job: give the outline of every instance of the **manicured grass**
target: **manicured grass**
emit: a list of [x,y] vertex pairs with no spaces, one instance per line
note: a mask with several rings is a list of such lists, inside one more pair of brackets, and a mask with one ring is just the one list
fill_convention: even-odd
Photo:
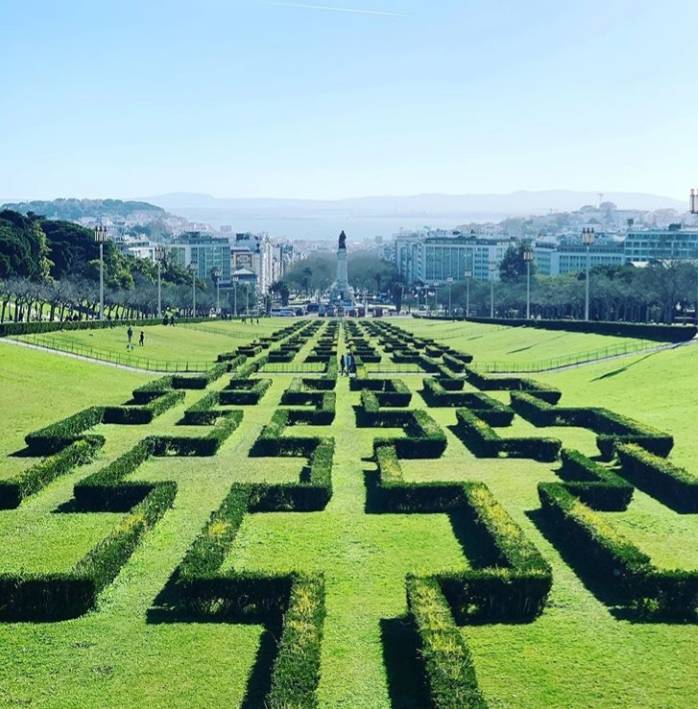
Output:
[[444,321],[432,321],[406,318],[399,320],[399,325],[408,331],[421,337],[429,338],[476,356],[475,366],[489,364],[533,365],[542,368],[556,363],[561,359],[573,358],[583,354],[594,353],[601,357],[604,350],[614,353],[624,346],[637,350],[658,344],[632,338],[570,332],[552,331],[531,328]]
[[[213,362],[219,353],[234,350],[237,346],[247,343],[256,337],[268,335],[290,323],[288,318],[260,318],[259,324],[248,321],[216,321],[191,324],[178,323],[174,326],[154,325],[139,327],[133,326],[133,350],[127,349],[127,326],[117,326],[107,329],[62,331],[38,335],[23,336],[18,339],[48,347],[70,351],[83,355],[156,370],[165,362],[177,363],[181,369],[203,369]],[[138,343],[141,329],[145,335],[145,344],[141,347]]]
[[[258,405],[229,407],[244,410],[243,423],[212,458],[151,458],[130,477],[151,482],[174,480],[178,487],[174,505],[145,537],[114,582],[100,596],[98,609],[74,620],[51,623],[0,623],[0,704],[51,707],[118,706],[191,707],[263,705],[255,672],[263,632],[261,625],[218,622],[162,622],[148,612],[204,524],[235,482],[297,482],[305,460],[299,458],[248,457],[249,450],[292,380],[291,374],[265,374],[274,382]],[[364,475],[373,473],[372,442],[376,436],[403,436],[401,429],[356,428],[353,408],[361,397],[339,378],[335,422],[330,426],[294,426],[284,434],[334,436],[336,445],[332,475],[333,495],[325,511],[306,513],[249,513],[224,563],[224,570],[273,572],[322,571],[325,575],[327,616],[324,625],[318,698],[321,707],[424,707],[404,626],[406,574],[462,570],[470,565],[467,539],[462,547],[448,514],[367,514]],[[480,686],[491,707],[691,707],[698,691],[698,673],[694,671],[698,624],[639,623],[615,616],[597,588],[585,585],[540,518],[537,483],[558,480],[556,463],[476,458],[449,428],[456,422],[455,409],[427,407],[419,392],[424,374],[399,376],[413,392],[410,408],[425,409],[444,428],[449,444],[439,460],[400,460],[406,481],[483,481],[553,568],[553,592],[541,617],[530,623],[465,626],[461,631],[471,649]],[[0,571],[66,571],[124,515],[71,510],[72,486],[131,448],[146,434],[200,435],[201,428],[177,425],[184,410],[206,393],[187,390],[185,401],[144,426],[99,425],[94,430],[107,438],[95,461],[56,480],[14,510],[0,510]],[[698,396],[698,348],[688,346],[646,357],[633,357],[534,378],[562,388],[562,405],[602,405],[672,433],[677,441],[670,459],[697,473],[698,442],[694,433]],[[0,343],[0,409],[3,475],[30,465],[36,459],[7,456],[23,447],[23,435],[91,404],[122,403],[147,376]],[[602,513],[662,567],[698,568],[698,515],[679,515],[637,489],[627,512]],[[527,346],[513,328],[501,332],[490,326],[439,323],[439,328],[467,328],[447,343],[484,358],[522,355],[563,346],[543,331],[525,331]],[[228,323],[207,323],[201,326],[172,328],[182,350],[208,352],[210,358],[243,342],[227,332]],[[583,428],[538,428],[516,416],[511,427],[496,429],[500,436],[553,436],[589,455],[596,455],[595,435]],[[598,336],[577,335],[563,343],[566,351],[595,349]],[[418,330],[435,325],[402,319],[392,322],[439,340],[439,334]],[[251,326],[247,340],[292,323],[284,318],[263,331]],[[492,392],[493,397],[508,403],[508,392]],[[223,388],[229,377],[221,377],[209,389]],[[295,361],[301,361],[313,345],[308,342]]]

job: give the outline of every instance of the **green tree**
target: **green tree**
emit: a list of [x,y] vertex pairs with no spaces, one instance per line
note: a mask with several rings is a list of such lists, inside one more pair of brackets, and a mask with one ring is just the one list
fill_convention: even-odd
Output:
[[[507,250],[500,264],[500,279],[505,282],[515,281],[526,275],[527,269],[524,255],[527,248],[523,243],[517,246],[510,246]],[[530,267],[533,269],[533,262]]]
[[5,278],[15,276],[27,278],[36,281],[45,280],[49,274],[51,263],[49,259],[49,252],[46,236],[41,227],[40,219],[31,213],[26,216],[10,210],[2,210],[0,214],[0,276]]
[[284,281],[275,281],[270,287],[270,292],[279,296],[284,307],[288,305],[289,299],[289,289]]

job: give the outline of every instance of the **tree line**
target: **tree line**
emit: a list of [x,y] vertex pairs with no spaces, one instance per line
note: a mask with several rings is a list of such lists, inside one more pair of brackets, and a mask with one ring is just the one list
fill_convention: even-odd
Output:
[[[99,308],[99,247],[91,230],[67,221],[49,220],[30,212],[26,215],[10,210],[1,210],[0,215],[0,322],[12,321],[84,319],[97,317]],[[149,260],[121,253],[111,240],[104,243],[105,316],[116,318],[150,317],[157,315],[157,265]],[[163,309],[192,316],[192,276],[165,256],[161,264],[161,294]],[[216,306],[215,282],[211,279],[197,280],[197,312],[208,312]],[[247,301],[244,296],[239,311],[244,311]]]
[[[589,292],[590,296],[590,319],[597,320],[672,323],[695,317],[698,298],[698,266],[685,261],[657,261],[639,267],[628,264],[621,266],[598,266],[590,270]],[[527,267],[523,257],[523,246],[508,251],[500,266],[500,280],[494,283],[470,280],[470,315],[485,317],[490,316],[493,294],[495,317],[510,318],[525,317],[527,298]],[[585,310],[586,272],[549,276],[538,275],[531,263],[531,277],[530,300],[532,317],[547,319],[583,319]],[[409,298],[410,306],[434,307],[434,298],[441,310],[448,309],[449,287],[443,284],[436,288],[412,289]],[[459,314],[465,312],[468,287],[464,280],[451,284],[451,308]]]

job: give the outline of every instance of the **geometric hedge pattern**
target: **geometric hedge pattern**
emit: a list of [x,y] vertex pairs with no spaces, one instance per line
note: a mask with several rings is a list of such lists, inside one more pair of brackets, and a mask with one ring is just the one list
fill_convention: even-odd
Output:
[[[177,498],[176,482],[139,480],[139,468],[152,456],[214,457],[251,409],[263,401],[279,367],[299,369],[246,455],[250,458],[298,458],[302,470],[297,480],[287,483],[235,483],[191,544],[149,610],[156,622],[254,623],[263,625],[270,650],[263,702],[268,707],[316,707],[326,609],[324,573],[300,568],[284,574],[246,573],[225,562],[248,515],[322,513],[333,496],[334,423],[337,405],[338,355],[351,350],[357,365],[348,387],[356,393],[355,427],[376,431],[364,486],[366,515],[447,515],[463,549],[477,549],[467,570],[457,573],[407,574],[404,580],[406,642],[416,662],[430,704],[437,707],[484,707],[487,703],[478,686],[477,669],[459,626],[488,623],[534,623],[544,609],[554,579],[549,564],[483,482],[407,482],[403,473],[404,460],[438,460],[456,439],[478,458],[524,458],[552,465],[560,481],[539,484],[540,514],[553,542],[581,578],[593,577],[614,592],[611,604],[647,622],[693,621],[698,607],[698,572],[658,569],[644,552],[615,531],[600,513],[625,510],[637,487],[678,512],[698,512],[698,482],[666,459],[674,443],[670,434],[603,408],[564,406],[561,391],[526,377],[494,376],[479,371],[471,355],[431,340],[417,337],[386,321],[301,321],[222,355],[207,373],[164,377],[135,390],[132,399],[120,406],[93,406],[26,436],[27,454],[37,460],[14,478],[0,482],[0,508],[15,508],[58,478],[91,461],[106,442],[94,429],[99,423],[141,427],[145,434],[117,459],[74,484],[73,511],[83,514],[108,511],[125,513],[118,525],[66,573],[0,574],[0,621],[64,620],[99,610],[99,594],[113,581],[138,545]],[[200,390],[201,396],[184,411],[181,423],[201,431],[196,435],[149,435],[148,428],[161,414],[182,403],[185,390]],[[568,426],[587,429],[595,435],[599,454],[593,458],[563,446],[546,428]],[[387,376],[370,368],[387,360],[396,370],[405,365],[422,373],[419,393],[414,395],[401,374]],[[451,439],[429,412],[446,407],[456,410]],[[536,426],[536,436],[516,437],[507,432],[516,415]]]

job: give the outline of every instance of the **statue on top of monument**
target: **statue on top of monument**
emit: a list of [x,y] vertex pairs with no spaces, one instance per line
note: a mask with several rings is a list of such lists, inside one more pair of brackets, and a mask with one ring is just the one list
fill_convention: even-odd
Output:
[[342,229],[342,231],[339,236],[338,244],[338,248],[341,249],[346,249],[346,240],[347,238],[345,233]]

